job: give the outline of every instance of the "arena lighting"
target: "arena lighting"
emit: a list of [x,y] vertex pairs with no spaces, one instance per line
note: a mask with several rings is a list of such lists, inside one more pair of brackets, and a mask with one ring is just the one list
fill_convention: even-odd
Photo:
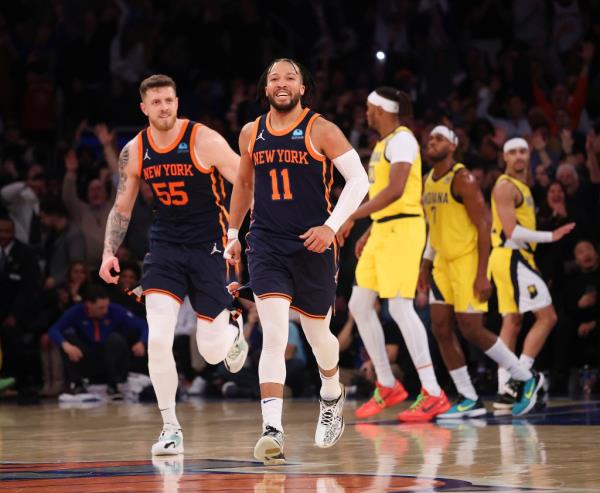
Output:
[[382,61],[384,61],[386,57],[386,56],[385,52],[381,51],[377,51],[375,57],[376,55],[377,60]]

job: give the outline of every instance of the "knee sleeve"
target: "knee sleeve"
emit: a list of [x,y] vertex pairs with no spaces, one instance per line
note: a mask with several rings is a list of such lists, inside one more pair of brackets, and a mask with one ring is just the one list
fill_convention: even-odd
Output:
[[371,312],[376,313],[374,307],[374,303],[377,297],[377,293],[372,290],[355,286],[353,289],[351,297],[348,305],[350,312],[355,320],[364,319],[370,316]]
[[337,367],[339,360],[339,343],[337,339],[331,332],[329,326],[331,315],[331,309],[325,319],[316,319],[301,315],[301,325],[318,364],[322,370],[330,370]]
[[148,363],[150,371],[154,371],[159,372],[168,371],[175,365],[172,351],[175,327],[180,306],[177,301],[166,295],[157,293],[149,293],[146,297],[146,302],[147,318],[149,327],[148,348]]
[[255,296],[256,305],[263,334],[263,344],[259,362],[259,383],[278,383],[284,385],[286,376],[285,355],[285,350],[287,345],[289,328],[289,316],[290,302],[282,298],[271,298],[262,300]]
[[212,321],[198,319],[197,325],[196,338],[198,349],[200,353],[206,362],[213,365],[223,361],[229,350],[237,337],[237,330],[229,324],[229,320],[230,314],[228,310],[224,310]]

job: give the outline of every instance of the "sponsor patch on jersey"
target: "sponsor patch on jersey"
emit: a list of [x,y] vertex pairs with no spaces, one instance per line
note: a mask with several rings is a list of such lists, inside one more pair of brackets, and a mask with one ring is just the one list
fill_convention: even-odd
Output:
[[181,153],[188,152],[188,144],[184,142],[183,142],[179,144],[177,148],[177,153]]
[[291,139],[294,140],[301,139],[304,137],[303,130],[298,128],[293,131]]

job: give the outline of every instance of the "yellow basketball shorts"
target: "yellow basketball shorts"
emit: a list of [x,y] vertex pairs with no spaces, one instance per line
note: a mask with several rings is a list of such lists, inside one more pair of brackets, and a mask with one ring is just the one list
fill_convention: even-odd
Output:
[[404,217],[381,223],[374,222],[369,238],[359,259],[356,270],[356,281],[359,287],[370,289],[377,292],[381,298],[403,297],[412,299],[415,295],[420,263],[426,239],[426,225],[423,217]]
[[530,253],[501,247],[492,248],[489,265],[489,270],[497,291],[499,311],[502,315],[516,313],[534,312],[550,305],[552,301],[548,287],[537,269],[533,257]]
[[487,312],[487,302],[483,302],[477,299],[474,293],[474,283],[477,275],[478,257],[477,251],[473,251],[455,259],[449,260],[437,255],[434,260],[431,283],[430,296],[430,303],[452,305],[456,313],[472,313]]

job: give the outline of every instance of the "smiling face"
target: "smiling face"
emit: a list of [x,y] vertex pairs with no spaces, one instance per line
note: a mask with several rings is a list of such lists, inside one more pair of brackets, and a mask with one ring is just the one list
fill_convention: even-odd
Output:
[[280,112],[288,112],[295,108],[299,103],[305,91],[302,76],[298,67],[292,63],[287,61],[280,61],[273,65],[267,76],[267,81],[265,89],[265,93],[271,107]]
[[174,88],[169,86],[151,88],[146,91],[140,106],[143,113],[148,117],[150,125],[155,128],[162,131],[168,131],[174,127],[177,119],[178,101]]

